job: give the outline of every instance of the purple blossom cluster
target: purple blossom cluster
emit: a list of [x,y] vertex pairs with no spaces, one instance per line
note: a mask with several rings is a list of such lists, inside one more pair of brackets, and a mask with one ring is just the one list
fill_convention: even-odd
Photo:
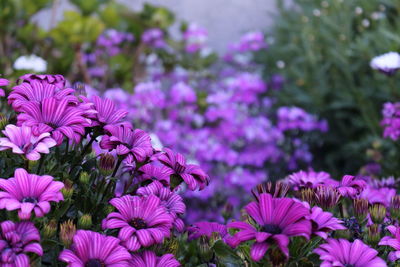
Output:
[[381,124],[384,129],[383,136],[387,138],[390,138],[395,141],[399,139],[400,135],[400,103],[393,103],[387,102],[386,104],[385,102],[382,112],[383,118],[381,122]]

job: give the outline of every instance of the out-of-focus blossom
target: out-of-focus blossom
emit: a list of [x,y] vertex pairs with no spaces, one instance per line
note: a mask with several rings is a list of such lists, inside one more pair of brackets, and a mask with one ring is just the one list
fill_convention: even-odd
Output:
[[304,188],[315,188],[321,185],[332,185],[334,182],[329,173],[323,172],[324,171],[319,172],[315,172],[315,171],[311,169],[308,171],[301,171],[294,173],[290,175],[286,178],[287,182],[291,185],[293,189],[297,191]]
[[166,43],[164,39],[164,33],[161,29],[157,28],[152,28],[147,30],[142,34],[142,38],[141,36],[143,43],[144,43],[149,46],[158,49],[164,48],[166,47]]
[[205,221],[201,222],[197,222],[192,225],[192,226],[188,228],[189,236],[189,240],[196,239],[200,238],[201,236],[205,236],[209,238],[215,233],[217,233],[218,234],[220,238],[224,239],[229,236],[226,225],[220,224],[216,222],[210,222]]
[[183,35],[184,41],[185,39],[186,46],[185,48],[188,53],[194,53],[198,52],[205,47],[205,44],[208,38],[208,34],[207,30],[197,25],[198,24],[191,23],[186,30]]
[[400,70],[400,54],[396,52],[389,52],[376,57],[375,57],[371,60],[370,65],[372,68],[380,71],[387,75],[393,75],[399,68]]
[[400,102],[394,103],[386,102],[388,103],[385,103],[382,111],[383,117],[381,124],[384,128],[384,131],[383,136],[387,138],[388,137],[395,141],[399,139],[400,135]]
[[13,67],[17,70],[31,70],[35,72],[45,72],[47,69],[47,62],[43,59],[33,54],[32,55],[22,56],[19,57],[14,63]]
[[2,131],[5,136],[0,138],[0,151],[8,149],[12,149],[13,153],[24,155],[27,159],[32,160],[37,160],[41,158],[40,153],[49,154],[49,148],[56,146],[56,141],[50,137],[50,133],[43,133],[38,136],[32,135],[32,130],[29,126],[24,126],[18,127],[14,125],[7,125],[4,131]]
[[301,130],[306,131],[319,130],[323,132],[327,131],[327,121],[318,121],[316,117],[311,115],[307,113],[302,109],[298,107],[280,107],[277,112],[278,116],[278,126],[282,131],[293,130]]

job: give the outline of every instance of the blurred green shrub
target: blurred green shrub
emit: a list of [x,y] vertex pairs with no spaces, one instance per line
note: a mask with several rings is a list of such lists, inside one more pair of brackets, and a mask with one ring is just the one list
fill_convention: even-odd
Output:
[[[324,146],[316,154],[321,156],[315,159],[315,165],[333,173],[344,172],[354,173],[362,166],[371,161],[366,152],[372,144],[381,143],[381,149],[389,149],[393,145],[381,139],[380,114],[383,103],[399,95],[399,82],[392,77],[388,77],[371,69],[368,62],[375,56],[390,51],[398,51],[400,47],[400,37],[398,33],[400,28],[400,0],[298,0],[288,7],[283,0],[278,0],[278,12],[275,17],[275,23],[270,32],[270,49],[258,59],[270,68],[264,68],[266,72],[280,72],[288,79],[285,88],[277,94],[282,105],[298,105],[328,120],[330,128],[324,139]],[[398,156],[393,152],[381,162],[384,169],[390,169],[398,163]]]

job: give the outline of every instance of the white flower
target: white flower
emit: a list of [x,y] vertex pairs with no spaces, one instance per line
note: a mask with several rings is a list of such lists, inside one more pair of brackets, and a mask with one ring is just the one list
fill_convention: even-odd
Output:
[[382,55],[375,57],[371,60],[370,65],[372,68],[380,71],[385,73],[386,74],[390,75],[392,74],[400,68],[400,54],[396,52],[389,52]]
[[158,150],[162,150],[163,146],[163,143],[162,145],[161,141],[157,135],[153,133],[150,133],[149,136],[150,136],[152,145],[154,149]]
[[20,56],[14,63],[14,69],[19,70],[31,70],[35,72],[45,72],[47,69],[47,62],[43,59],[33,54],[31,55]]

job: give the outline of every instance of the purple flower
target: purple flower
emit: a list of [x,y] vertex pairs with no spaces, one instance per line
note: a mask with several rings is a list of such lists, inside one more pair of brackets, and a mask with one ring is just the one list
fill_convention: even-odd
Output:
[[249,32],[242,36],[238,45],[238,48],[239,52],[256,51],[267,48],[267,45],[264,40],[265,38],[263,33],[259,31],[255,31],[253,32]]
[[395,251],[391,251],[388,256],[389,260],[394,261],[398,260],[400,257],[400,228],[399,228],[395,226],[391,225],[386,228],[390,233],[393,236],[386,236],[381,239],[378,245],[383,246],[389,246],[396,250]]
[[123,246],[119,245],[120,240],[111,236],[106,236],[96,232],[82,230],[78,230],[73,238],[73,242],[70,249],[64,249],[59,256],[59,260],[67,263],[69,267],[82,266],[121,266],[119,267],[129,266],[129,262],[132,258],[130,254]]
[[165,254],[159,257],[152,251],[144,251],[140,253],[138,253],[133,255],[132,258],[130,266],[141,266],[145,267],[149,266],[154,267],[177,267],[182,265],[175,259],[173,254]]
[[315,235],[322,237],[323,239],[327,239],[328,237],[327,232],[329,232],[337,230],[342,230],[347,229],[343,224],[342,226],[342,221],[334,217],[332,213],[328,212],[324,212],[320,207],[314,207],[312,208],[311,213],[312,214],[307,217],[311,222],[312,226],[312,233]]
[[38,136],[33,135],[30,127],[26,126],[18,127],[14,125],[7,125],[2,132],[6,137],[0,138],[0,151],[8,149],[12,149],[12,152],[16,154],[20,154],[24,155],[27,159],[32,160],[37,160],[41,157],[40,153],[49,154],[49,148],[56,146],[56,141],[50,137],[50,133],[43,133]]
[[93,103],[93,108],[95,112],[92,112],[89,118],[93,119],[92,126],[97,126],[99,125],[103,127],[106,125],[109,125],[121,123],[123,118],[125,118],[128,113],[127,111],[120,109],[116,109],[115,104],[112,100],[105,98],[103,99],[95,95],[91,97],[91,101],[85,97],[84,100],[87,103]]
[[311,131],[318,130],[323,132],[327,132],[327,125],[326,121],[318,121],[316,117],[308,113],[304,110],[298,107],[280,107],[277,112],[278,118],[278,128],[283,131],[294,130]]
[[217,233],[222,239],[224,239],[229,236],[226,225],[220,224],[216,222],[210,222],[205,221],[201,222],[197,222],[193,225],[187,229],[189,233],[188,239],[190,240],[199,238],[202,236],[206,236],[210,239],[213,233]]
[[22,82],[31,83],[35,81],[42,82],[42,83],[51,84],[56,86],[56,88],[61,89],[65,87],[66,82],[63,76],[58,74],[56,75],[42,74],[44,75],[32,74],[26,74],[18,78],[17,83],[18,84]]
[[362,191],[366,188],[366,183],[364,180],[356,178],[355,176],[347,175],[345,175],[337,187],[337,189],[339,192],[343,197],[347,197],[352,199],[360,195]]
[[24,82],[20,84],[13,87],[11,92],[8,97],[8,103],[12,106],[15,111],[19,112],[23,111],[23,106],[28,102],[35,102],[39,103],[46,98],[53,97],[58,100],[65,99],[69,102],[77,103],[78,101],[74,95],[74,89],[70,88],[58,87],[54,84],[39,80],[34,79],[29,82]]
[[386,139],[388,137],[395,141],[400,137],[400,102],[392,103],[388,102],[384,104],[384,106],[382,112],[384,118],[381,122],[381,124],[384,128],[384,132],[383,135]]
[[109,214],[102,224],[103,229],[120,229],[118,237],[126,248],[131,251],[137,251],[142,247],[146,247],[163,242],[164,237],[169,237],[173,221],[173,217],[165,211],[165,207],[160,204],[160,200],[156,195],[151,195],[145,198],[127,195],[120,198],[115,198],[110,201],[111,204],[118,209],[118,212],[113,212]]
[[386,263],[381,258],[377,257],[378,252],[362,242],[361,240],[357,239],[353,242],[343,239],[328,239],[326,243],[319,246],[314,252],[319,255],[322,262],[320,266],[325,267],[343,266],[364,267],[387,267]]
[[6,209],[9,211],[14,210],[18,210],[18,215],[20,219],[26,220],[30,219],[32,210],[37,217],[42,217],[50,211],[50,202],[58,202],[64,199],[61,190],[64,186],[63,182],[53,181],[53,177],[47,175],[41,176],[30,174],[25,170],[20,168],[15,170],[14,177],[6,179],[0,179],[0,204],[0,209]]
[[173,226],[179,231],[183,231],[184,226],[184,222],[178,216],[185,213],[186,207],[181,196],[172,191],[168,187],[164,187],[164,185],[157,181],[153,181],[152,183],[147,186],[139,188],[136,193],[140,196],[146,196],[153,195],[157,196],[160,200],[160,205],[164,206],[168,215],[169,213],[174,220]]
[[140,176],[138,177],[140,181],[144,181],[148,180],[153,181],[158,181],[167,186],[170,184],[170,175],[174,172],[169,168],[163,165],[159,166],[158,166],[151,164],[147,164],[139,168],[139,170]]
[[288,247],[289,241],[289,237],[296,236],[302,236],[309,239],[311,232],[311,223],[306,217],[310,215],[310,210],[303,205],[289,198],[274,198],[269,194],[264,193],[259,195],[258,202],[252,202],[245,207],[246,213],[257,223],[256,227],[245,222],[232,222],[228,224],[228,228],[240,229],[232,238],[230,244],[234,247],[245,241],[252,240],[256,242],[252,245],[250,253],[252,259],[258,261],[262,259],[268,249],[272,244],[276,244],[283,253],[288,257],[289,253]]
[[117,125],[108,125],[104,127],[105,132],[109,135],[104,135],[100,143],[100,147],[104,149],[116,149],[116,153],[119,155],[124,155],[129,154],[133,155],[136,161],[142,162],[153,154],[153,149],[151,143],[151,138],[145,131],[138,129],[133,130],[131,127],[125,124],[121,124]]
[[287,177],[287,182],[291,185],[293,189],[297,191],[304,188],[315,188],[321,185],[327,184],[331,184],[333,181],[331,178],[330,174],[329,174],[325,172],[315,172],[315,171],[311,169],[308,171],[300,171],[292,174]]
[[193,191],[197,189],[201,190],[205,188],[209,183],[209,177],[201,168],[196,165],[190,164],[186,164],[186,161],[182,154],[178,153],[174,153],[171,149],[165,148],[165,153],[163,153],[158,156],[158,160],[173,171],[172,177],[176,176],[181,179],[187,184],[189,189]]
[[[8,86],[9,85],[9,81],[7,79],[1,78],[0,79],[0,87],[4,86]],[[3,97],[5,96],[5,91],[2,89],[0,89],[0,96]]]
[[32,127],[33,134],[38,135],[45,132],[51,132],[52,138],[56,141],[58,146],[62,143],[64,136],[73,141],[79,144],[81,137],[85,132],[85,128],[88,124],[84,117],[82,115],[83,111],[81,109],[68,105],[68,98],[63,98],[62,100],[58,100],[54,97],[46,98],[40,103],[34,102],[28,102],[21,107],[21,109],[24,113],[18,115],[18,121],[17,125],[20,126],[24,124]]
[[170,93],[172,97],[171,99],[173,104],[188,103],[195,103],[197,99],[196,93],[195,92],[192,87],[188,86],[185,82],[180,82],[173,85]]
[[39,231],[37,230],[32,222],[21,222],[15,223],[11,221],[5,221],[0,224],[1,231],[0,238],[0,254],[1,252],[0,264],[1,266],[20,267],[25,267],[30,266],[30,262],[29,257],[26,253],[34,253],[42,257],[43,253],[42,248],[40,244],[40,238]]
[[384,187],[375,189],[369,186],[367,186],[362,192],[360,195],[360,198],[367,199],[370,204],[381,204],[388,208],[390,205],[392,197],[396,195],[396,190],[397,189]]
[[142,35],[142,42],[149,46],[158,49],[167,47],[164,39],[164,33],[161,29],[157,28],[153,28],[146,30]]
[[204,48],[206,42],[208,38],[208,34],[207,30],[195,24],[190,24],[185,32],[184,31],[183,37],[186,43],[186,47],[185,48],[187,53],[194,53],[198,52],[203,48]]

